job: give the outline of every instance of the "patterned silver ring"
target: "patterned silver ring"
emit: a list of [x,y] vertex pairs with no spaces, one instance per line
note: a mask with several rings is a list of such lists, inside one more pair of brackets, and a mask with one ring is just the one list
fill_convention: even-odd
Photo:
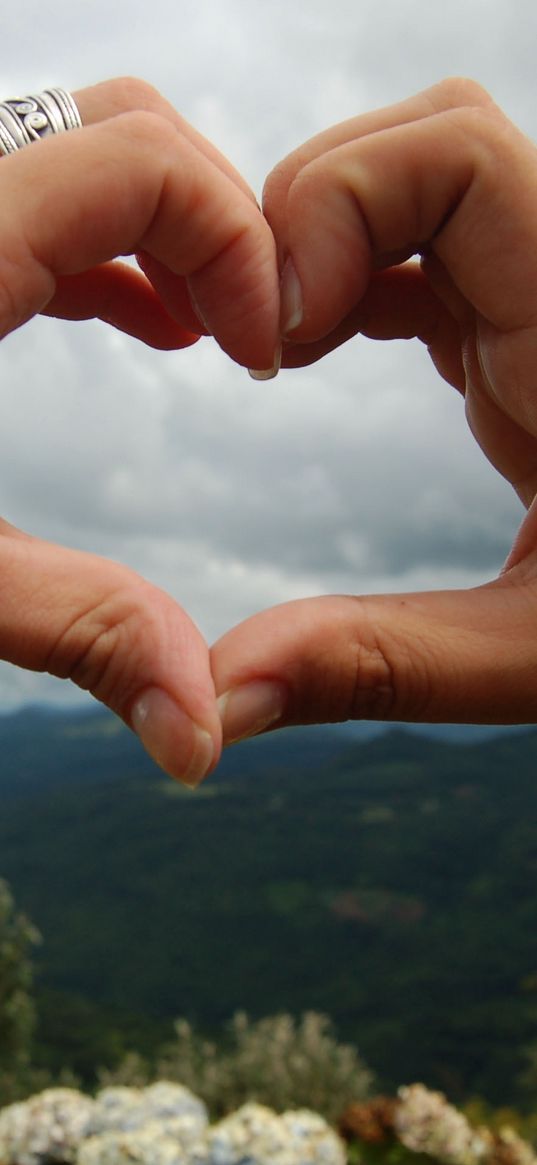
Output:
[[50,88],[37,95],[20,98],[10,98],[0,103],[0,155],[7,155],[54,134],[81,128],[82,122],[76,103],[70,93],[60,88]]

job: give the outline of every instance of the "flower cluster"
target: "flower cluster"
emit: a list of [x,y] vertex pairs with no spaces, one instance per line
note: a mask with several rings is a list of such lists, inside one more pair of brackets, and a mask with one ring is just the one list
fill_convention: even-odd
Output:
[[262,1105],[251,1103],[244,1106],[209,1129],[207,1165],[287,1165],[345,1165],[345,1153],[343,1145],[321,1116],[308,1110],[293,1110],[279,1115]]
[[429,1090],[419,1083],[399,1090],[399,1101],[394,1114],[394,1131],[403,1145],[417,1153],[423,1153],[446,1165],[473,1165],[486,1155],[487,1141],[484,1131],[472,1129],[464,1115],[447,1102],[443,1094]]
[[24,1102],[12,1104],[0,1113],[0,1162],[4,1165],[40,1165],[50,1159],[60,1162],[75,1162],[78,1146],[86,1131],[94,1105],[92,1100],[71,1089],[59,1088],[45,1091]]
[[184,1086],[162,1081],[144,1089],[117,1087],[104,1089],[93,1100],[72,1089],[50,1089],[24,1102],[9,1106],[0,1112],[0,1165],[47,1165],[51,1160],[60,1165],[240,1165],[345,1165],[344,1145],[322,1117],[307,1110],[288,1111],[280,1115],[261,1105],[247,1104],[217,1123],[210,1126],[205,1105]]
[[537,1159],[531,1146],[509,1127],[495,1133],[486,1127],[474,1129],[463,1114],[449,1103],[442,1093],[429,1090],[420,1083],[400,1088],[397,1097],[376,1097],[364,1103],[355,1103],[348,1106],[339,1120],[339,1130],[344,1139],[355,1144],[390,1145],[398,1142],[411,1153],[430,1158],[440,1165],[537,1165]]

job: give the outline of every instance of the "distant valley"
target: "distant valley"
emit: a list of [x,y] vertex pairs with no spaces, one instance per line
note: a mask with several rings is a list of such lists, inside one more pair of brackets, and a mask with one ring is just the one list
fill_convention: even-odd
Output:
[[240,1007],[254,1016],[311,1009],[331,1014],[341,1039],[355,1042],[385,1088],[416,1079],[444,1088],[455,1098],[478,1092],[497,1104],[515,1098],[526,1045],[537,1041],[537,731],[490,736],[475,743],[456,743],[395,728],[361,740],[338,728],[303,729],[264,737],[227,751],[217,772],[197,793],[189,793],[165,777],[144,755],[133,735],[105,711],[55,712],[29,709],[0,720],[0,873],[44,936],[36,955],[43,1012],[41,1035],[46,1054],[84,1070],[88,1055],[106,1055],[105,1042],[90,1049],[88,1031],[115,1025],[118,1044],[160,1038],[172,1018],[184,1014],[205,1030],[214,1031]]

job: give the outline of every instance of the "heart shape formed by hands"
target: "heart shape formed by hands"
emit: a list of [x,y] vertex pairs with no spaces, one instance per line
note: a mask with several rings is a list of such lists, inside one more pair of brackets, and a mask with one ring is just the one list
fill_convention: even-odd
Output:
[[[260,613],[227,633],[211,650],[178,603],[122,566],[34,539],[4,523],[0,526],[0,656],[25,667],[71,678],[124,717],[165,770],[195,786],[217,762],[222,744],[274,727],[353,718],[504,723],[533,721],[537,713],[537,648],[534,631],[537,602],[537,398],[534,387],[537,285],[537,151],[473,82],[448,81],[400,104],[333,127],[296,150],[272,172],[265,187],[263,214],[246,184],[226,160],[153,90],[142,82],[121,79],[76,94],[85,129],[40,143],[0,161],[0,325],[3,336],[39,312],[70,319],[99,318],[157,348],[181,348],[210,333],[233,359],[265,376],[313,362],[357,332],[379,339],[420,337],[441,374],[465,396],[467,419],[486,456],[513,485],[529,511],[501,578],[473,590],[390,596],[330,596],[291,603]],[[138,255],[139,271],[116,260],[124,254]]]

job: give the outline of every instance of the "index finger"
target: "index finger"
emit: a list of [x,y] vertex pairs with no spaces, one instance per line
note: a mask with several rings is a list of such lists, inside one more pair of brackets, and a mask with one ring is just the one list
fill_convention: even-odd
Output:
[[[335,128],[282,164],[269,179],[265,194],[265,211],[276,236],[281,259],[290,254],[296,274],[294,289],[293,340],[314,341],[330,333],[364,295],[372,270],[432,247],[445,265],[458,289],[474,308],[499,329],[524,326],[528,317],[528,287],[537,285],[535,202],[537,191],[537,153],[480,88],[471,83],[450,82],[380,114]],[[302,292],[302,320],[296,306]]]
[[403,101],[350,118],[315,135],[281,160],[267,177],[263,193],[263,210],[271,224],[278,242],[284,243],[287,200],[292,183],[308,165],[341,147],[386,130],[413,123],[450,109],[466,107],[495,107],[491,97],[481,86],[464,78],[452,78],[437,84]]
[[146,111],[120,115],[73,133],[49,139],[1,160],[0,174],[0,329],[3,335],[45,307],[53,297],[57,277],[86,271],[119,255],[146,251],[176,274],[186,277],[207,328],[234,360],[253,368],[271,368],[278,345],[278,286],[274,241],[269,227],[250,197],[167,119]]
[[84,126],[89,126],[122,114],[136,111],[154,113],[168,120],[184,138],[188,140],[211,162],[221,170],[254,203],[255,197],[248,184],[227,158],[207,139],[188,122],[154,86],[136,77],[124,76],[101,82],[73,93]]

